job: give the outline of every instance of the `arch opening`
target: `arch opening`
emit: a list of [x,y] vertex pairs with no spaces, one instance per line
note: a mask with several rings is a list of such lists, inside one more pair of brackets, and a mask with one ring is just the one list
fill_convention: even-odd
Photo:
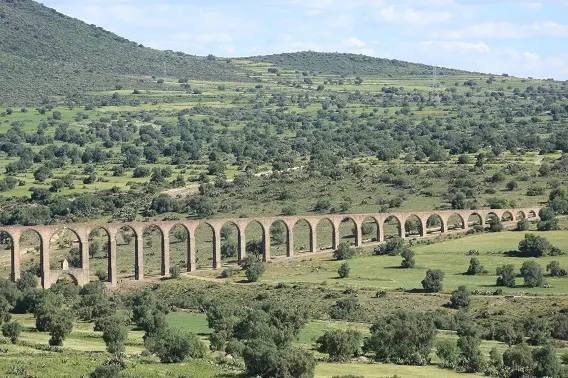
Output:
[[509,222],[513,221],[513,216],[510,211],[506,211],[502,214],[501,219],[501,221],[504,222]]
[[199,224],[195,230],[195,242],[196,260],[196,264],[197,268],[202,268],[206,267],[210,268],[213,267],[213,258],[215,239],[215,234],[212,226],[208,223],[204,222]]
[[72,285],[76,286],[78,285],[78,281],[75,276],[69,273],[62,273],[58,278],[56,282],[56,284],[61,285]]
[[536,218],[536,216],[537,216],[535,211],[532,210],[528,212],[527,217],[528,218]]
[[257,221],[253,221],[248,223],[245,229],[246,251],[247,256],[249,256],[257,258],[262,259],[264,253],[265,247],[264,247],[266,240],[265,232],[263,226]]
[[499,220],[501,219],[497,214],[493,212],[490,212],[486,215],[485,220],[486,225],[490,225],[488,224],[493,220]]
[[142,233],[143,247],[144,271],[144,276],[157,276],[161,275],[163,244],[164,240],[162,231],[157,225],[152,225],[145,228]]
[[82,242],[76,233],[76,232],[68,228],[63,228],[57,230],[51,237],[49,242],[50,252],[49,256],[50,258],[50,270],[61,270],[65,260],[66,260],[70,269],[77,269],[82,267]]
[[312,235],[312,231],[310,223],[304,219],[300,219],[294,224],[293,228],[294,240],[294,244],[293,249],[295,253],[303,253],[310,252],[312,249],[311,243]]
[[180,270],[180,272],[187,271],[187,259],[189,252],[189,233],[187,229],[182,224],[178,224],[169,229],[170,257],[170,261],[171,267],[177,266]]
[[350,245],[356,245],[357,239],[356,241],[357,235],[357,226],[352,218],[347,217],[341,220],[339,227],[339,239],[340,243],[342,242],[347,243]]
[[526,218],[526,214],[522,211],[517,211],[516,214],[516,219],[521,220],[521,219],[525,219]]
[[334,247],[335,232],[333,224],[329,218],[323,218],[318,221],[316,229],[317,237],[317,249],[319,250],[326,249],[330,249]]
[[239,245],[241,241],[241,236],[238,227],[232,222],[227,222],[222,225],[220,230],[221,246],[221,257],[223,264],[227,263],[232,264],[238,263],[239,255]]
[[36,275],[38,278],[42,276],[41,270],[42,258],[41,260],[42,239],[38,232],[34,230],[26,230],[21,233],[19,242],[20,248],[21,271],[29,271]]
[[11,235],[7,232],[3,231],[0,231],[0,263],[1,277],[8,278],[10,277],[11,271],[12,258],[11,253],[12,246],[13,244]]
[[363,221],[361,227],[362,243],[379,242],[380,238],[379,224],[377,222],[375,218],[370,217],[366,217]]
[[481,226],[483,222],[482,219],[482,217],[477,213],[473,213],[469,215],[468,220],[468,226],[470,227],[477,226]]
[[116,254],[116,262],[117,276],[121,279],[135,279],[136,267],[135,268],[136,260],[137,235],[135,230],[129,226],[123,226],[116,232],[115,238],[117,247]]
[[395,216],[390,215],[386,218],[383,225],[384,235],[384,239],[386,240],[390,238],[399,237],[403,236],[402,235],[402,228],[400,220]]
[[464,222],[462,217],[457,214],[453,214],[448,218],[447,223],[447,229],[449,230],[453,230],[464,229],[465,227]]
[[281,220],[277,220],[271,224],[270,229],[271,256],[272,257],[281,257],[287,255],[288,241],[289,231],[287,225]]
[[424,227],[420,218],[415,215],[411,215],[406,219],[404,227],[406,237],[417,237],[422,235],[424,231],[423,227]]
[[98,227],[90,231],[88,238],[89,258],[89,271],[92,276],[89,280],[99,280],[107,283],[109,279],[109,264],[110,242],[111,240],[110,235],[106,229],[102,227]]
[[439,214],[433,214],[428,217],[426,222],[426,226],[427,234],[443,233],[445,228],[444,227],[443,221]]

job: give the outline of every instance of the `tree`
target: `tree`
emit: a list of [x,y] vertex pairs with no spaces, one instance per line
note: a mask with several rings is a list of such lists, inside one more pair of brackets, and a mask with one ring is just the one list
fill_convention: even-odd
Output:
[[277,378],[287,378],[291,377],[306,378],[313,377],[316,363],[312,353],[304,350],[287,347],[288,348],[278,348],[273,344],[264,340],[256,339],[249,342],[243,353],[244,360],[248,376],[255,376]]
[[565,376],[563,370],[563,369],[557,356],[555,348],[550,344],[546,345],[546,346],[533,350],[532,355],[533,360],[535,365],[534,368],[534,375],[537,377],[561,377]]
[[102,364],[96,367],[94,371],[90,374],[90,378],[120,378],[121,365],[114,363],[109,364]]
[[401,254],[404,249],[404,241],[401,237],[396,237],[390,239],[385,243],[374,249],[374,253],[378,255],[384,255],[395,256]]
[[476,324],[466,319],[460,326],[458,330],[458,336],[459,336],[457,344],[460,354],[458,364],[466,373],[472,373],[482,371],[485,365],[485,362],[479,348],[480,342],[479,333]]
[[128,329],[126,326],[124,319],[116,315],[112,315],[104,319],[102,323],[102,327],[101,331],[103,332],[102,338],[106,345],[107,351],[112,354],[118,354],[124,352],[125,349],[124,344],[128,336]]
[[466,273],[468,275],[475,275],[483,273],[484,269],[480,262],[477,258],[474,257],[470,259],[470,264]]
[[73,317],[69,315],[68,311],[61,309],[54,313],[50,314],[50,318],[48,324],[48,330],[50,333],[51,337],[49,341],[49,345],[61,346],[63,342],[68,334],[70,334],[73,328]]
[[404,248],[403,253],[402,251],[401,255],[403,258],[401,265],[402,268],[414,268],[415,264],[415,260],[414,258],[415,252],[408,248]]
[[350,267],[348,263],[346,262],[345,261],[338,269],[338,273],[341,279],[342,278],[348,278],[348,277],[350,273]]
[[550,272],[550,275],[556,277],[562,277],[567,275],[567,274],[566,270],[565,270],[560,267],[560,263],[557,261],[552,261],[547,265],[546,270]]
[[531,352],[527,344],[523,343],[516,345],[509,348],[503,353],[503,362],[504,366],[508,368],[510,373],[510,377],[520,377],[531,376],[534,364]]
[[441,270],[437,269],[434,270],[430,269],[426,272],[425,278],[421,282],[423,287],[426,292],[436,293],[442,290],[443,284],[444,274]]
[[496,286],[500,286],[515,287],[515,280],[514,265],[510,264],[506,264],[496,269],[496,274],[500,277],[498,277],[496,282]]
[[352,357],[360,355],[361,353],[362,334],[360,332],[352,330],[330,330],[332,331],[327,331],[317,339],[318,349],[319,352],[329,354],[330,361],[335,362],[348,362]]
[[531,226],[531,222],[528,219],[524,218],[517,222],[517,231],[527,231],[529,230]]
[[552,256],[561,254],[561,252],[558,248],[553,246],[548,240],[543,237],[533,234],[526,233],[524,239],[525,240],[521,240],[518,247],[519,251],[523,257],[531,257]]
[[184,332],[178,329],[165,328],[145,339],[145,347],[152,353],[158,356],[161,362],[166,363],[172,363],[183,362],[187,355],[191,358],[204,358],[207,352],[207,348],[203,342],[195,334]]
[[503,231],[504,227],[501,221],[498,217],[491,217],[491,218],[489,221],[489,231],[492,232],[499,232]]
[[457,366],[458,356],[458,349],[456,344],[453,340],[443,339],[436,342],[436,354],[442,362],[440,367],[446,368],[453,369]]
[[13,322],[9,322],[2,325],[2,335],[7,338],[13,343],[11,344],[16,344],[17,342],[22,329],[21,325],[17,322],[15,321],[11,321]]
[[224,259],[233,257],[237,255],[237,243],[232,240],[226,240],[221,247],[221,255]]
[[245,273],[248,281],[251,282],[256,282],[263,274],[265,270],[265,263],[261,261],[256,261],[252,263],[246,268],[246,269]]
[[355,249],[351,248],[348,243],[344,242],[343,242],[339,244],[339,246],[334,251],[333,253],[333,257],[338,260],[345,260],[350,259],[354,256],[355,252]]
[[427,314],[412,312],[399,311],[395,313],[382,318],[373,324],[370,330],[371,336],[365,340],[363,351],[373,353],[376,361],[391,361],[399,363],[415,365],[423,365],[429,363],[429,355],[435,339],[437,331],[431,317]]
[[544,283],[544,276],[542,267],[535,261],[525,261],[520,269],[520,273],[524,280],[525,285],[532,287],[541,287]]
[[466,287],[462,285],[458,287],[458,289],[453,292],[450,301],[450,307],[457,309],[461,308],[468,307],[471,301],[471,295],[470,291],[468,291]]
[[180,277],[180,267],[176,265],[177,266],[174,266],[170,267],[170,278],[173,279],[179,279]]

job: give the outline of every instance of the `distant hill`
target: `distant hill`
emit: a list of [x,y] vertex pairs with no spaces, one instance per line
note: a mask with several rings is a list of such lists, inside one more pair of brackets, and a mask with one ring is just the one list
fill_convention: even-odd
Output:
[[[284,69],[304,71],[312,71],[320,74],[345,75],[368,75],[388,77],[393,77],[411,75],[419,75],[423,76],[432,74],[432,66],[428,65],[373,57],[362,55],[342,53],[324,53],[308,51],[293,53],[287,53],[263,56],[257,56],[246,58],[254,61],[270,63]],[[444,68],[437,68],[438,75],[446,75],[465,74],[469,72],[454,69]]]
[[144,47],[100,28],[61,14],[32,0],[0,0],[0,104],[15,104],[34,103],[46,97],[56,95],[67,96],[80,91],[114,89],[117,84],[144,86],[137,78],[129,77],[143,75],[160,77],[163,73],[165,64],[169,76],[192,79],[228,81],[246,81],[250,80],[235,66],[223,61],[210,61],[206,58],[168,51],[160,51]]

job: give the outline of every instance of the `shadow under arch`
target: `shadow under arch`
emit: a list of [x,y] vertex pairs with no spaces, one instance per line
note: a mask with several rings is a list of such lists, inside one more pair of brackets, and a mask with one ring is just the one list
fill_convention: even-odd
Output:
[[[111,236],[109,231],[104,226],[98,226],[90,230],[88,237],[89,272],[95,275],[98,280],[106,282],[109,282],[110,260],[109,254],[110,250]],[[89,280],[92,280],[91,276]]]
[[74,285],[78,285],[78,281],[76,277],[71,273],[67,272],[61,272],[55,277],[53,277],[55,282],[59,284],[64,283],[72,284]]
[[209,222],[203,220],[195,229],[195,234],[194,238],[195,246],[195,250],[196,268],[212,268],[214,264],[214,258],[215,244],[216,242],[214,228]]
[[287,256],[288,252],[293,246],[288,246],[289,236],[290,229],[289,231],[287,224],[281,219],[277,219],[271,223],[269,230],[271,248],[270,246],[271,253],[271,257],[278,257]]
[[256,220],[252,220],[244,227],[244,240],[246,240],[246,252],[247,256],[252,255],[258,258],[267,259],[266,252],[266,242],[270,243],[269,230],[265,230],[264,226],[260,222]]
[[339,225],[339,242],[345,242],[353,246],[357,244],[357,226],[355,221],[350,217],[344,217]]
[[421,236],[424,232],[424,226],[421,219],[415,214],[411,214],[406,218],[404,226],[405,237],[417,237]]
[[509,211],[505,211],[502,215],[500,219],[503,222],[509,222],[513,221],[513,214]]
[[305,219],[299,219],[294,225],[292,231],[294,235],[294,244],[293,249],[295,253],[304,253],[314,251],[317,247],[312,245],[313,230],[310,223]]
[[135,230],[130,225],[123,225],[116,233],[115,237],[116,245],[116,263],[117,277],[124,279],[130,279],[135,278],[138,276],[136,256],[136,251],[138,247],[138,236]]
[[380,239],[380,231],[379,222],[374,217],[368,216],[364,218],[364,219],[361,225],[362,244],[373,242],[378,242]]
[[338,246],[333,245],[335,244],[335,231],[333,223],[330,218],[324,217],[318,221],[316,228],[317,240],[317,246],[316,246],[318,250],[334,248]]
[[21,233],[19,238],[20,260],[21,271],[30,271],[35,274],[38,278],[42,277],[43,258],[41,252],[44,242],[39,231],[32,229],[27,229]]
[[485,220],[486,226],[487,224],[488,226],[492,219],[495,219],[500,221],[501,219],[496,213],[496,212],[491,211],[486,214]]
[[83,242],[77,232],[71,228],[66,227],[62,227],[57,229],[51,234],[49,242],[50,254],[49,252],[51,270],[57,270],[62,269],[63,260],[67,260],[70,268],[83,268],[82,254]]
[[179,268],[180,272],[187,271],[190,249],[190,243],[193,242],[190,238],[190,233],[186,226],[180,223],[177,223],[168,230],[169,236],[170,266],[173,267],[175,266]]
[[165,258],[164,253],[164,234],[162,228],[154,224],[149,224],[142,229],[143,253],[143,264],[144,276],[159,276],[162,272],[162,267],[165,262],[162,260]]
[[390,238],[399,237],[404,237],[403,232],[405,232],[402,225],[400,220],[397,216],[393,215],[389,215],[384,221],[383,225],[384,235],[384,241]]
[[439,233],[443,233],[446,229],[446,224],[445,226],[444,221],[440,215],[435,213],[429,216],[426,221],[426,230],[425,234]]
[[447,220],[447,224],[446,226],[447,230],[452,230],[465,229],[466,225],[466,221],[460,214],[454,213],[449,216]]
[[224,223],[223,224],[220,229],[220,242],[222,266],[227,263],[232,264],[238,263],[240,258],[239,254],[240,252],[239,247],[242,242],[242,236],[240,230],[238,226],[235,222],[229,220]]

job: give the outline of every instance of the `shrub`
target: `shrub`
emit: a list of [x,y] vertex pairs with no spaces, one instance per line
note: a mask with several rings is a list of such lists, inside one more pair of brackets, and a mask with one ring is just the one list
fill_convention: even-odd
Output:
[[517,226],[516,230],[519,231],[526,231],[530,229],[531,223],[528,219],[524,218],[517,222]]
[[231,267],[224,269],[221,273],[221,277],[224,278],[228,278],[236,274],[239,270],[232,267]]
[[394,256],[399,254],[403,251],[404,245],[404,241],[401,237],[396,237],[390,239],[385,243],[381,245],[374,249],[374,253],[377,255],[387,255]]
[[265,266],[264,262],[260,261],[256,261],[256,262],[251,263],[246,269],[245,273],[248,281],[251,282],[257,282],[260,277],[261,277],[265,270]]
[[544,282],[544,276],[542,267],[535,261],[525,261],[520,269],[520,273],[524,280],[525,285],[532,287],[541,287]]
[[515,280],[514,265],[508,264],[496,269],[496,274],[500,277],[498,277],[496,282],[496,286],[500,286],[515,287]]
[[458,349],[456,343],[452,340],[442,339],[444,340],[439,340],[436,344],[436,354],[441,361],[441,367],[446,368],[453,369],[456,367],[458,358]]
[[476,275],[484,272],[484,268],[478,259],[474,257],[470,259],[470,264],[466,273],[468,275]]
[[149,337],[145,341],[145,345],[148,350],[159,357],[161,362],[166,363],[171,363],[182,362],[186,356],[193,358],[201,358],[205,357],[207,350],[206,346],[194,333],[186,333],[178,329],[173,330],[169,328],[163,328],[158,332]]
[[171,279],[179,279],[180,277],[180,267],[176,265],[171,267],[170,268],[170,275]]
[[102,326],[100,330],[103,332],[102,338],[106,345],[108,353],[116,354],[124,352],[124,342],[126,341],[128,334],[128,329],[123,319],[115,315],[109,317],[105,319],[101,323]]
[[316,363],[312,353],[307,351],[288,347],[284,348],[277,348],[275,345],[265,341],[257,339],[248,344],[244,352],[244,360],[247,372],[249,376],[256,376],[278,378],[298,377],[301,378],[313,377]]
[[492,232],[499,232],[503,231],[504,227],[501,221],[498,217],[492,217],[489,222],[489,231]]
[[510,373],[509,377],[518,377],[531,376],[531,373],[533,365],[533,360],[531,351],[528,346],[524,343],[508,348],[503,354],[503,363],[505,367],[507,367]]
[[551,276],[560,277],[566,276],[567,274],[566,270],[560,268],[560,263],[557,261],[551,261],[547,266],[546,270],[549,271]]
[[525,234],[524,240],[520,241],[518,247],[520,254],[524,257],[532,257],[551,256],[558,255],[562,253],[558,248],[553,246],[548,240],[543,237],[533,234]]
[[350,361],[351,357],[360,355],[361,351],[362,335],[360,332],[351,330],[330,330],[332,331],[327,331],[317,339],[318,349],[319,352],[329,354],[330,361],[335,362],[345,362]]
[[11,321],[13,322],[6,323],[2,325],[2,335],[7,338],[13,343],[11,344],[16,344],[17,342],[22,329],[21,325],[17,322],[15,321]]
[[121,367],[117,364],[111,363],[113,364],[104,364],[100,365],[90,374],[90,378],[119,378],[120,376]]
[[340,278],[348,278],[348,277],[350,273],[350,267],[348,263],[346,262],[339,267],[338,272]]
[[429,363],[429,355],[435,340],[437,331],[433,322],[432,317],[428,314],[402,311],[398,311],[379,320],[373,324],[370,330],[371,334],[365,341],[363,348],[364,352],[372,352],[376,361],[389,361],[406,364],[417,365],[423,365]]
[[453,292],[450,301],[450,307],[457,309],[461,308],[468,307],[471,301],[471,293],[467,290],[465,286],[459,286],[458,289]]
[[441,291],[443,286],[444,273],[438,269],[433,270],[429,269],[426,273],[425,277],[421,282],[424,289],[427,292],[435,293]]
[[402,268],[414,268],[415,264],[415,260],[414,258],[415,252],[408,248],[404,248],[403,253],[402,251],[401,255],[403,258],[401,265]]
[[355,249],[350,247],[348,243],[342,242],[342,244],[341,242],[335,251],[334,249],[333,256],[334,258],[338,260],[345,260],[350,259],[354,256],[355,252]]
[[329,314],[332,319],[343,320],[356,320],[360,314],[361,307],[357,298],[345,298],[337,301],[330,309]]

